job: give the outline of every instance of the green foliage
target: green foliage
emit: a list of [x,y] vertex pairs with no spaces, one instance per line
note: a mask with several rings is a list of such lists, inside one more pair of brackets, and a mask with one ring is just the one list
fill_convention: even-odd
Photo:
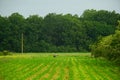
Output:
[[86,10],[85,10],[81,17],[83,20],[94,21],[103,22],[111,25],[115,25],[116,26],[117,25],[117,21],[120,20],[120,15],[114,11],[110,12],[111,11],[101,10],[98,11],[93,9],[89,10],[90,9]]
[[111,42],[111,37],[113,36],[108,36],[106,37],[101,39],[97,42],[92,45],[91,44],[91,49],[92,55],[94,55],[96,57],[105,57],[108,52],[109,54],[110,50],[110,46],[109,46]]
[[0,56],[4,55],[2,54],[4,53],[0,52]]
[[9,51],[5,50],[2,52],[0,52],[0,56],[12,55]]
[[26,18],[26,19],[21,15],[18,13],[14,13],[8,17],[4,17],[0,16],[0,51],[7,50],[14,52],[21,52],[21,34],[23,34],[24,38],[23,43],[24,41],[24,52],[75,52],[83,52],[90,51],[89,46],[97,40],[99,36],[106,36],[115,33],[116,27],[116,22],[119,18],[120,20],[120,14],[113,12],[102,10],[97,11],[92,9],[93,10],[87,10],[79,17],[78,15],[64,14],[66,15],[61,14],[51,13],[47,14],[44,18],[37,15],[32,15]]
[[8,55],[10,53],[6,50],[4,50],[3,53],[3,55]]
[[[96,56],[99,57],[104,57],[109,60],[113,61],[118,64],[120,64],[120,30],[118,30],[120,29],[116,30],[115,34],[105,37],[100,40],[98,40],[100,41],[91,46],[92,50],[92,56],[93,54],[96,58]],[[117,26],[120,26],[120,22],[119,25]]]

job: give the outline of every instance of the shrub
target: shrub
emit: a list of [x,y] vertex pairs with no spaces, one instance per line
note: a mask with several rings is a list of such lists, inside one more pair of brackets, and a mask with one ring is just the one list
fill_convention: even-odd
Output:
[[0,56],[4,55],[2,54],[4,53],[0,52]]
[[120,32],[118,29],[115,33],[115,34],[105,37],[104,37],[96,43],[93,45],[91,47],[92,56],[97,57],[103,57],[120,65],[120,61],[119,63],[120,59]]
[[12,55],[9,51],[5,50],[2,52],[0,52],[0,56]]
[[3,55],[8,55],[9,53],[9,51],[5,50],[3,51]]

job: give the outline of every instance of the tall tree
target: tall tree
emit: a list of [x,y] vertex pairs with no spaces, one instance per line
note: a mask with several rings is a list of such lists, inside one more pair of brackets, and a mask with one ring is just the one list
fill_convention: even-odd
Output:
[[43,23],[43,18],[38,16],[39,15],[31,15],[33,16],[29,16],[26,20],[26,26],[24,34],[25,40],[25,51],[27,52],[31,52],[29,51],[34,52],[38,52],[41,50],[39,48],[40,40],[42,40],[42,35],[41,30]]
[[25,32],[24,31],[25,26],[24,28],[25,22],[25,18],[21,15],[18,13],[13,13],[12,15],[8,17],[8,19],[10,23],[10,30],[11,34],[9,34],[10,38],[9,39],[9,43],[11,46],[11,50],[10,48],[11,51],[20,52],[21,50],[21,34]]

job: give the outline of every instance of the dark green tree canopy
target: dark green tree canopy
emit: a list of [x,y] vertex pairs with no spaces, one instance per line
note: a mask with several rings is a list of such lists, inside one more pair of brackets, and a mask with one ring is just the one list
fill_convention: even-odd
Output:
[[23,34],[24,38],[24,52],[71,52],[90,51],[89,46],[97,40],[99,36],[107,36],[111,34],[114,34],[116,29],[118,19],[119,21],[120,19],[120,14],[119,14],[114,11],[110,12],[111,11],[102,10],[96,11],[98,10],[85,10],[83,14],[79,17],[78,15],[65,14],[65,15],[62,14],[50,13],[43,17],[36,15],[30,15],[29,17],[25,18],[21,15],[18,13],[14,13],[8,17],[4,17],[0,16],[0,51],[7,50],[15,52],[20,52],[21,48],[21,34]]

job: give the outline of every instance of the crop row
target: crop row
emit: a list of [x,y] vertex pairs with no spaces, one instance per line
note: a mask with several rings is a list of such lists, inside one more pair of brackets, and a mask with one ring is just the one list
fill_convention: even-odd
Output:
[[[0,78],[4,80],[119,80],[119,77],[120,75],[118,71],[118,67],[112,65],[106,61],[102,60],[101,61],[93,58],[82,56],[84,57],[74,56],[59,56],[55,57],[55,58],[51,56],[43,57],[42,56],[38,57],[27,57],[26,55],[26,58],[17,58],[17,57],[7,61],[8,62],[4,62],[1,57],[0,60]],[[6,59],[8,59],[7,57]]]

